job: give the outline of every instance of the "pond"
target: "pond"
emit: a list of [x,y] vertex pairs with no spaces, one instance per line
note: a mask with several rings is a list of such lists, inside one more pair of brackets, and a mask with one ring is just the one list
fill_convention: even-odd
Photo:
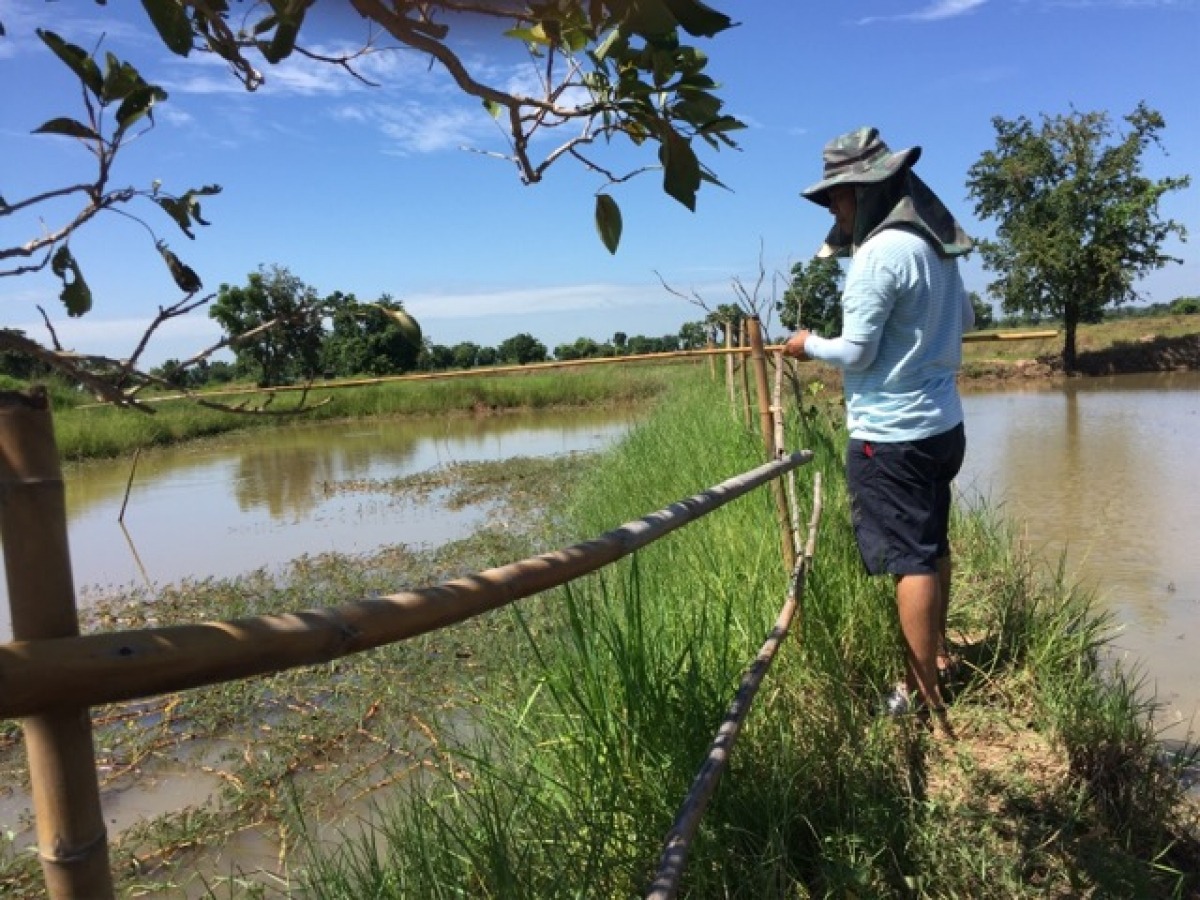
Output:
[[[269,431],[256,431],[146,452],[132,466],[130,458],[68,466],[64,472],[72,569],[80,606],[122,587],[166,585],[186,578],[229,577],[263,568],[272,569],[300,556],[327,552],[366,553],[394,543],[425,549],[470,535],[490,509],[487,504],[454,511],[439,503],[439,493],[420,500],[396,499],[385,482],[450,464],[584,452],[604,448],[627,431],[635,415],[628,410],[515,413],[495,416],[299,425]],[[0,641],[12,639],[6,584],[0,584]]]
[[965,498],[986,500],[1017,524],[1023,538],[1050,566],[1064,560],[1068,573],[1096,593],[1098,605],[1110,614],[1118,631],[1112,648],[1125,665],[1137,665],[1162,707],[1157,717],[1165,738],[1181,739],[1200,722],[1200,662],[1192,645],[1200,636],[1200,503],[1196,488],[1196,453],[1200,443],[1200,372],[1181,372],[1067,380],[1062,386],[1038,386],[965,394],[968,452],[958,487]]

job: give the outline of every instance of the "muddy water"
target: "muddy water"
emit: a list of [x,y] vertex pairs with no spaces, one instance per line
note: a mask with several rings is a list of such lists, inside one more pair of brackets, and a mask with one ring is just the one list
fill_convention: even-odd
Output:
[[1070,573],[1096,592],[1098,602],[1120,630],[1113,643],[1114,656],[1139,667],[1162,707],[1157,719],[1167,740],[1178,740],[1200,726],[1200,657],[1195,648],[1200,636],[1200,492],[1197,488],[1197,461],[1200,457],[1200,373],[1189,372],[1072,380],[1062,386],[968,394],[964,399],[969,450],[959,485],[964,496],[986,499],[1017,523],[1025,540],[1050,564],[1064,559]]
[[[132,469],[130,459],[82,464],[66,469],[69,542],[74,580],[81,606],[120,587],[168,584],[186,578],[224,577],[276,566],[306,554],[368,552],[392,543],[427,548],[466,536],[492,511],[486,504],[460,510],[445,509],[437,494],[419,501],[395,499],[383,482],[450,464],[570,453],[603,447],[628,430],[630,413],[610,410],[569,413],[527,413],[491,417],[319,424],[248,434],[144,453]],[[6,585],[0,584],[0,641],[12,639]],[[124,522],[117,519],[125,502]]]
[[[302,555],[333,551],[358,554],[396,543],[425,549],[471,534],[494,509],[486,502],[461,511],[447,508],[436,493],[420,500],[397,500],[385,482],[457,463],[562,455],[604,448],[626,433],[635,418],[627,409],[504,415],[499,417],[312,425],[236,436],[144,453],[131,470],[130,460],[90,463],[66,469],[69,540],[74,578],[81,606],[128,585],[155,587],[189,578],[220,577],[280,566]],[[228,748],[215,741],[183,748],[184,759],[162,760],[131,782],[127,779],[101,793],[104,815],[110,836],[158,816],[212,803],[223,784],[212,771]],[[252,827],[231,837],[219,853],[203,853],[197,863],[199,876],[167,897],[214,897],[207,886],[234,872],[263,874],[267,881],[282,876],[279,836]],[[0,784],[0,836],[21,852],[33,846],[32,809],[28,793]],[[0,582],[0,642],[12,639],[6,585]],[[366,800],[350,812],[366,820],[372,813]],[[117,519],[125,503],[124,525]]]

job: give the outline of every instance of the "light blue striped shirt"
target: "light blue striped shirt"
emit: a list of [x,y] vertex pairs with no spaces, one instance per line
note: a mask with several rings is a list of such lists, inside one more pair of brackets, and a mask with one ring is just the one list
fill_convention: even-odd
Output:
[[859,439],[889,442],[918,440],[948,431],[964,420],[955,377],[961,365],[961,338],[974,324],[973,310],[955,260],[941,257],[927,240],[904,228],[885,228],[858,248],[852,257],[843,294],[843,324],[841,340],[828,341],[812,336],[804,343],[807,355],[843,366],[849,436]]

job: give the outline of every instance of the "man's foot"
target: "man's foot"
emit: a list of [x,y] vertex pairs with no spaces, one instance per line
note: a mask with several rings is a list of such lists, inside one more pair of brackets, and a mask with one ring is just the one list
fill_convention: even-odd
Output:
[[905,682],[898,682],[888,695],[883,698],[881,705],[880,713],[885,716],[894,718],[908,715],[917,711],[918,701],[910,692]]

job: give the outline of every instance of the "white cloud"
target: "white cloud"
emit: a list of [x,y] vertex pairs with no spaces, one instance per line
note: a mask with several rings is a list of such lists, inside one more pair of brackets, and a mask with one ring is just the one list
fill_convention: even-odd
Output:
[[406,309],[419,320],[448,320],[492,316],[526,316],[560,312],[628,309],[657,303],[677,305],[680,299],[668,294],[660,285],[591,283],[585,284],[551,286],[537,288],[451,294],[418,294],[402,297]]
[[868,25],[886,21],[907,21],[924,22],[939,21],[960,16],[968,13],[985,4],[988,0],[935,0],[935,2],[912,12],[880,16],[872,16],[861,18],[855,22],[860,25]]
[[[415,102],[406,102],[394,105],[377,105],[370,112],[376,126],[393,144],[396,151],[402,153],[430,153],[475,144],[494,133],[495,125],[478,107],[463,108],[435,107]],[[360,110],[356,115],[362,116],[366,111]]]

